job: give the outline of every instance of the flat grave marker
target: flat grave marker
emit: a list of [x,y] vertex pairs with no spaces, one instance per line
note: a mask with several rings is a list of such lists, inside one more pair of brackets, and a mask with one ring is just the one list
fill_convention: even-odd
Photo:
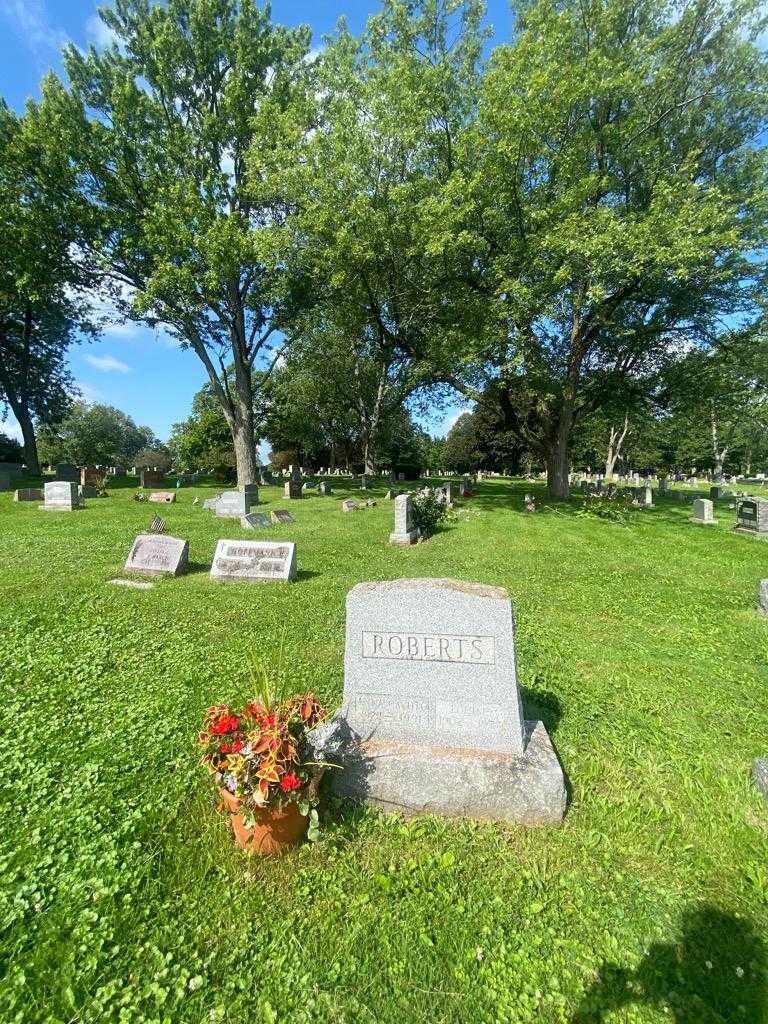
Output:
[[162,534],[140,534],[135,539],[124,567],[124,571],[144,575],[179,575],[186,571],[188,565],[189,541]]
[[257,582],[273,580],[280,581],[290,581],[296,578],[296,546],[294,542],[251,540],[236,540],[220,539],[217,545],[210,573],[211,579],[218,581],[240,581]]
[[44,490],[41,488],[23,488],[15,491],[14,496],[14,501],[18,502],[37,501],[44,500]]
[[271,519],[273,523],[286,525],[294,522],[294,519],[290,512],[286,510],[279,509],[271,511]]
[[155,503],[175,503],[176,499],[176,492],[154,492],[149,495],[148,501]]
[[271,526],[272,522],[269,516],[264,513],[250,513],[240,518],[240,523],[242,528],[252,530]]

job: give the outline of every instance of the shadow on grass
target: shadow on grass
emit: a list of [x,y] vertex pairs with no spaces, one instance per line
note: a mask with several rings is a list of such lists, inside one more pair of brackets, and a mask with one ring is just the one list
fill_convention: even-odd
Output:
[[747,1024],[764,1024],[768,1007],[765,988],[766,952],[764,941],[751,922],[709,904],[688,911],[683,918],[679,939],[673,943],[655,943],[650,947],[637,968],[633,970],[605,963],[572,1019],[572,1024],[598,1024],[615,1011],[633,1004],[655,1007],[667,1013],[672,1024],[719,1024],[726,1021],[743,1021]]
[[520,685],[520,692],[524,713],[526,720],[541,720],[544,724],[550,737],[554,735],[563,716],[563,709],[559,697],[553,692]]

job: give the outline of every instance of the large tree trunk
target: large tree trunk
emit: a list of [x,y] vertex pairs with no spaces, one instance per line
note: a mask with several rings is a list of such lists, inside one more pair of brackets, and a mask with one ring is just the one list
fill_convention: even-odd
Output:
[[572,409],[567,405],[561,412],[554,435],[551,439],[547,452],[547,491],[550,498],[556,500],[566,500],[570,497],[569,474],[570,450],[570,439],[573,420]]
[[19,408],[13,411],[21,427],[23,439],[25,459],[27,471],[30,475],[36,476],[40,475],[40,469],[35,431],[33,422],[27,410]]

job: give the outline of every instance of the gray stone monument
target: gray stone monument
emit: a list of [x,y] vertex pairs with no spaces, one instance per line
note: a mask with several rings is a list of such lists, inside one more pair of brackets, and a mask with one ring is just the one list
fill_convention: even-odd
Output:
[[23,488],[15,491],[14,496],[14,501],[18,502],[35,501],[39,501],[44,500],[44,490],[41,488]]
[[303,495],[301,470],[298,466],[292,466],[290,478],[284,485],[284,496],[286,499],[293,500],[301,499]]
[[55,477],[57,482],[80,482],[80,473],[78,467],[73,464],[65,463],[55,465]]
[[394,530],[389,537],[389,543],[400,546],[408,546],[416,543],[419,537],[419,530],[414,525],[413,521],[412,496],[408,494],[400,494],[394,500]]
[[72,511],[84,507],[84,503],[78,493],[78,484],[74,481],[56,481],[45,483],[44,488],[44,505],[40,507],[47,511]]
[[332,488],[330,483],[324,480],[319,482],[318,487],[318,494],[322,496],[327,496],[332,494]]
[[668,477],[664,476],[659,478],[658,487],[659,495],[666,498],[668,491]]
[[296,543],[248,540],[231,540],[223,539],[218,541],[209,577],[216,581],[240,581],[255,582],[275,580],[280,581],[290,581],[296,578]]
[[217,499],[214,510],[217,517],[241,519],[248,514],[252,505],[258,505],[259,501],[258,492],[258,486],[254,484],[249,484],[240,489],[223,492]]
[[751,497],[737,502],[735,532],[761,537],[768,538],[768,498]]
[[185,572],[188,565],[189,544],[185,540],[161,534],[142,534],[136,537],[124,567],[125,572],[147,575],[169,575],[176,576]]
[[391,811],[438,813],[538,824],[561,822],[567,804],[563,772],[542,722],[525,722],[517,684],[512,607],[505,589],[447,579],[407,579],[356,585],[347,595],[344,702],[336,716],[310,734],[316,759],[340,764],[344,770],[328,773],[335,794],[369,801]]
[[689,521],[696,524],[705,525],[716,525],[717,523],[713,516],[713,502],[709,499],[695,499],[693,503],[693,513]]
[[350,512],[358,510],[360,507],[359,503],[353,499],[346,499],[342,501],[341,506],[343,512]]
[[758,592],[758,608],[764,615],[768,615],[768,579],[764,579],[760,581]]
[[724,489],[720,486],[710,486],[710,498],[712,501],[721,499],[724,495]]

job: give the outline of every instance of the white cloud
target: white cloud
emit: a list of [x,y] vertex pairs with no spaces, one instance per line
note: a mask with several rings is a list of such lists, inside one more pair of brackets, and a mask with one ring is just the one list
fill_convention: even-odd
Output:
[[99,370],[105,372],[131,373],[131,367],[117,358],[109,355],[97,356],[87,354],[83,357],[88,364]]
[[58,53],[69,40],[65,32],[51,24],[43,0],[0,0],[0,12],[15,28],[18,38],[24,41],[36,58],[43,60],[50,58],[52,52]]
[[87,402],[98,402],[106,400],[104,394],[96,388],[86,383],[78,382],[77,387],[83,400]]
[[111,28],[106,25],[97,13],[90,15],[86,22],[86,34],[89,41],[99,50],[108,48],[116,41],[117,37]]

